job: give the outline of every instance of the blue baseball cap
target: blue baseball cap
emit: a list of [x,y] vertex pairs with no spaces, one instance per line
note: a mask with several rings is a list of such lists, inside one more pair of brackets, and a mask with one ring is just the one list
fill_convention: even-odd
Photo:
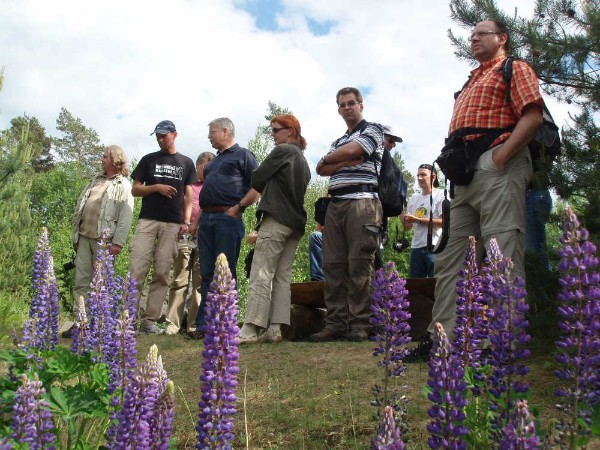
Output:
[[173,122],[168,120],[163,120],[157,124],[152,134],[150,135],[157,134],[166,134],[170,132],[175,132],[176,128]]

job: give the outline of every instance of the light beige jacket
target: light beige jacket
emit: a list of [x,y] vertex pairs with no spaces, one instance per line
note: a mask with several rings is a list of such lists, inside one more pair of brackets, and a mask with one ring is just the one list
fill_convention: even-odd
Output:
[[[98,234],[100,237],[105,229],[109,229],[109,241],[122,247],[125,245],[131,225],[133,216],[134,200],[133,196],[131,192],[132,187],[130,182],[125,176],[118,174],[112,179],[103,196],[99,215],[98,226]],[[76,250],[79,238],[79,228],[82,214],[92,188],[103,174],[97,174],[88,184],[81,194],[74,212],[72,227],[72,240]]]

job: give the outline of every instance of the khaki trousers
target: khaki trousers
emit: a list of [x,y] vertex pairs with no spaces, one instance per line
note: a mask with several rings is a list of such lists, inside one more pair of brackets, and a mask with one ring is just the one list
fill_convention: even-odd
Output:
[[96,254],[98,243],[96,239],[91,239],[80,235],[78,241],[75,260],[75,284],[73,292],[73,297],[74,301],[73,306],[74,317],[77,319],[80,311],[79,304],[79,297],[83,298],[84,302],[87,302],[90,290],[94,272],[94,267],[96,259]]
[[379,240],[382,217],[382,208],[378,199],[361,199],[357,200],[331,200],[327,210],[323,235],[323,266],[325,278],[326,327],[339,332],[345,332],[349,330],[368,330],[370,326],[370,297],[372,289],[371,285],[374,272],[374,256],[379,247]]
[[527,146],[510,160],[503,171],[498,170],[492,160],[492,154],[500,147],[497,146],[483,154],[479,159],[474,178],[468,186],[455,186],[455,196],[451,203],[449,240],[444,250],[436,258],[435,267],[436,289],[431,323],[427,329],[433,336],[436,322],[442,323],[451,343],[454,337],[454,331],[456,316],[456,284],[458,280],[458,273],[463,267],[469,237],[474,236],[477,241],[477,258],[479,265],[483,261],[484,251],[492,238],[496,239],[503,255],[511,258],[514,264],[513,274],[525,278],[524,261],[525,206],[525,194],[532,172],[530,155]]
[[150,325],[154,323],[160,318],[169,285],[169,276],[172,263],[177,253],[177,241],[180,225],[176,223],[171,223],[145,219],[139,219],[130,246],[130,269],[131,275],[136,281],[138,292],[138,308],[141,294],[146,277],[153,262],[153,271],[149,288],[146,308],[142,314],[141,321],[143,325]]
[[166,314],[166,320],[180,328],[188,292],[190,277],[192,282],[191,296],[191,302],[188,309],[187,326],[187,331],[191,331],[195,330],[195,321],[201,298],[200,292],[201,282],[200,267],[198,253],[197,249],[190,249],[187,244],[182,238],[177,242],[178,252],[173,264],[172,280],[169,287],[168,304]]
[[298,243],[302,235],[265,214],[258,232],[258,238],[256,243],[249,281],[248,300],[244,322],[253,324],[266,329],[271,323],[290,325],[291,281],[293,261]]

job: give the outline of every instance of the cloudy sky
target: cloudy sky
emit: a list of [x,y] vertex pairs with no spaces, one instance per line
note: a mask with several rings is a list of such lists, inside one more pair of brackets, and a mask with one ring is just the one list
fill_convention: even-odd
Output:
[[[264,124],[269,99],[291,110],[299,119],[309,145],[306,154],[312,169],[331,143],[345,131],[343,122],[337,113],[335,94],[343,86],[358,86],[364,94],[365,119],[391,125],[405,140],[398,146],[409,170],[414,172],[420,163],[433,161],[441,148],[450,118],[454,92],[461,87],[471,67],[455,58],[447,36],[447,29],[459,30],[449,19],[448,0],[152,0],[104,0],[96,3],[77,0],[4,0],[0,20],[0,67],[4,67],[5,81],[0,97],[0,129],[8,128],[11,118],[24,114],[37,117],[50,135],[57,135],[55,124],[62,106],[98,132],[103,144],[120,144],[132,159],[158,149],[154,138],[148,135],[162,118],[174,121],[179,131],[177,150],[193,158],[211,147],[206,137],[209,120],[228,115],[236,125],[238,142],[245,146],[259,124]],[[520,14],[530,15],[532,0],[499,0],[506,12],[517,7]],[[553,108],[554,115],[562,122],[567,112]]]

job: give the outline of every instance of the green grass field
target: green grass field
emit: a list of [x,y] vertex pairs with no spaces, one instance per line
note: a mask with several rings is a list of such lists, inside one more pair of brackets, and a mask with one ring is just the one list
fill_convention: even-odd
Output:
[[[235,419],[236,448],[263,449],[368,449],[376,428],[374,417],[375,409],[371,405],[373,384],[382,383],[383,372],[377,365],[377,358],[371,355],[375,344],[371,342],[360,343],[340,342],[321,344],[302,342],[284,342],[280,344],[259,344],[240,348],[238,413]],[[195,427],[198,410],[202,343],[179,336],[139,336],[139,357],[144,357],[151,344],[157,344],[169,377],[176,384],[176,425],[174,436],[178,449],[193,449],[196,441]],[[404,378],[397,381],[405,385],[403,391],[408,396],[409,417],[408,449],[427,449],[427,413],[430,403],[420,391],[426,383],[428,368],[426,363],[409,364]],[[528,377],[531,386],[530,407],[537,406],[541,414],[542,425],[556,415],[553,393],[558,381],[553,374],[555,364],[549,346],[538,342],[529,365],[532,370]],[[600,448],[600,441],[596,440],[587,448],[592,449]]]

